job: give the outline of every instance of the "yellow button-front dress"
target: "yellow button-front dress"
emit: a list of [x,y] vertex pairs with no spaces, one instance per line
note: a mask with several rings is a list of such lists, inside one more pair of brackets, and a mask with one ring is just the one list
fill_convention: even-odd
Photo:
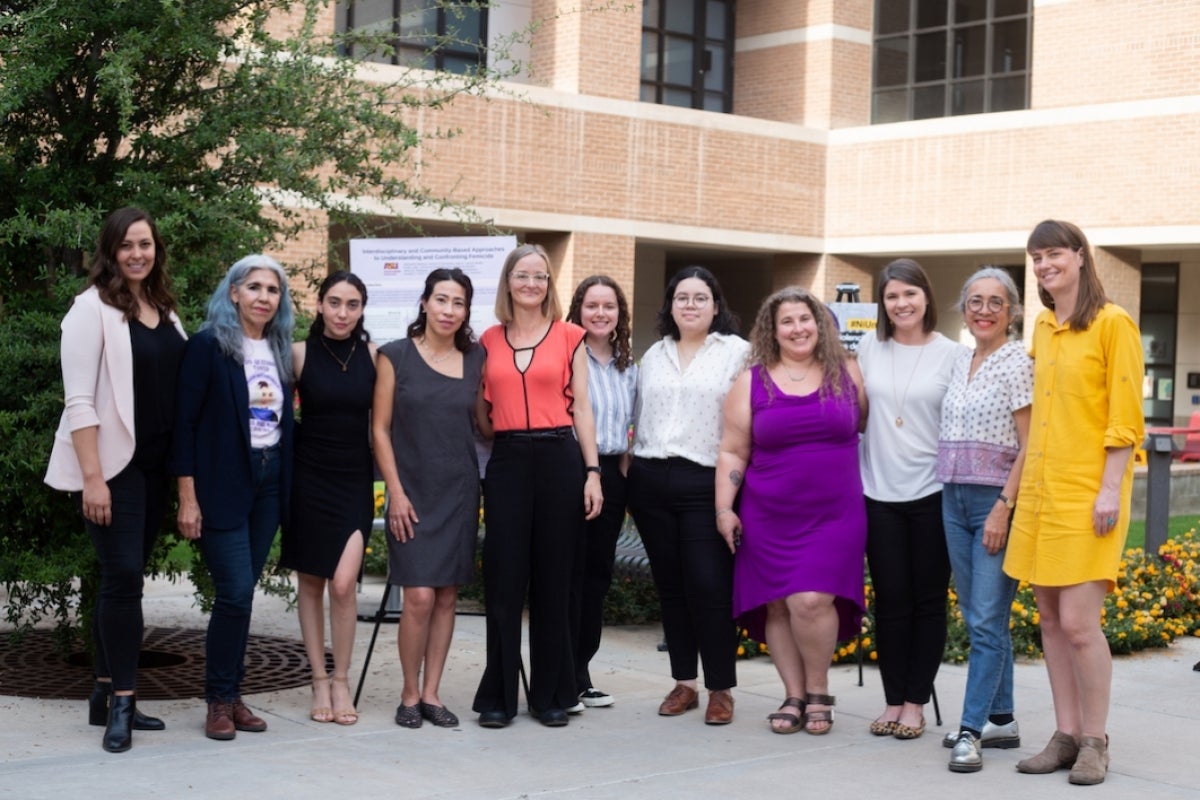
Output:
[[1137,447],[1145,439],[1142,400],[1143,359],[1139,331],[1127,312],[1112,303],[1104,305],[1087,330],[1074,330],[1068,324],[1058,325],[1053,310],[1044,310],[1035,321],[1031,354],[1034,359],[1034,388],[1027,451],[1003,569],[1009,576],[1041,586],[1068,586],[1105,579],[1113,589],[1128,528],[1133,469],[1132,453],[1122,478],[1119,521],[1107,536],[1097,537],[1092,524],[1094,504],[1100,489],[1107,448]]

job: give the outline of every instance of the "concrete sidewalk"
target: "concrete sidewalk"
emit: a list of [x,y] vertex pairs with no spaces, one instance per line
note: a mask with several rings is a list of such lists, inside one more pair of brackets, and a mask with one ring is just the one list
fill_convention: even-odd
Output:
[[[966,667],[943,666],[937,682],[945,725],[936,728],[931,704],[927,734],[914,742],[870,736],[866,724],[883,709],[877,669],[867,667],[862,688],[852,666],[831,669],[831,692],[838,697],[836,722],[829,736],[772,735],[763,718],[777,708],[783,690],[768,658],[740,662],[735,722],[725,727],[704,726],[702,709],[677,718],[658,717],[656,707],[671,686],[666,653],[656,652],[657,626],[608,628],[592,671],[596,684],[618,698],[615,706],[574,716],[566,729],[547,729],[523,713],[505,730],[479,728],[469,708],[484,659],[484,620],[460,616],[440,696],[464,723],[457,729],[401,729],[392,720],[401,685],[392,625],[383,626],[359,707],[361,722],[350,727],[310,722],[307,687],[245,697],[270,724],[270,731],[220,743],[203,737],[204,706],[197,700],[144,703],[146,712],[165,718],[166,732],[136,733],[132,751],[113,755],[100,749],[101,729],[86,725],[85,702],[0,697],[0,797],[22,799],[179,797],[302,800],[306,798],[649,798],[838,797],[899,799],[961,796],[979,800],[1053,797],[1064,791],[1093,798],[1200,798],[1200,675],[1190,668],[1200,657],[1200,639],[1190,638],[1164,650],[1115,660],[1110,727],[1112,762],[1106,783],[1096,787],[1069,787],[1065,772],[1040,776],[1017,774],[1015,762],[1040,750],[1054,729],[1048,681],[1041,662],[1022,662],[1016,666],[1016,692],[1023,747],[1005,751],[986,750],[984,771],[967,775],[949,773],[941,736],[957,724]],[[146,625],[204,627],[206,620],[191,604],[190,587],[158,583],[147,588]],[[299,638],[297,618],[276,598],[258,598],[252,632]],[[356,663],[361,664],[372,625],[359,623]],[[363,606],[377,606],[383,585],[371,584],[364,591]]]

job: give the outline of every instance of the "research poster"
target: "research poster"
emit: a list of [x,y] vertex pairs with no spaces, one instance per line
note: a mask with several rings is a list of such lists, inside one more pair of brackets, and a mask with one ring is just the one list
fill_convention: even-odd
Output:
[[868,333],[875,331],[877,322],[877,305],[872,303],[835,302],[828,304],[828,308],[833,312],[837,319],[841,343],[851,352],[855,352],[862,337]]
[[433,237],[386,239],[354,239],[350,241],[350,268],[364,281],[368,294],[365,324],[375,342],[382,344],[405,336],[408,325],[416,319],[426,276],[435,268],[459,268],[470,278],[474,292],[469,323],[477,335],[495,323],[494,307],[499,276],[506,256],[517,245],[516,236],[492,236],[488,237]]

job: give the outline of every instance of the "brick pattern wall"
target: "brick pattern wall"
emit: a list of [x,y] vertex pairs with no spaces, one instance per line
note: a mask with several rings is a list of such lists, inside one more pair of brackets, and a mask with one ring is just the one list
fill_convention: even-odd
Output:
[[1194,0],[1080,0],[1034,8],[1031,98],[1033,108],[1048,108],[1195,94],[1200,67],[1200,10]]

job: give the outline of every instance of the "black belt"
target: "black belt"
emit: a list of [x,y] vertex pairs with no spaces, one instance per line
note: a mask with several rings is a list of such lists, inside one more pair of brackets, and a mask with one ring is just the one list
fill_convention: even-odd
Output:
[[573,436],[573,427],[569,426],[540,429],[500,431],[495,432],[494,436],[496,440],[557,440]]

